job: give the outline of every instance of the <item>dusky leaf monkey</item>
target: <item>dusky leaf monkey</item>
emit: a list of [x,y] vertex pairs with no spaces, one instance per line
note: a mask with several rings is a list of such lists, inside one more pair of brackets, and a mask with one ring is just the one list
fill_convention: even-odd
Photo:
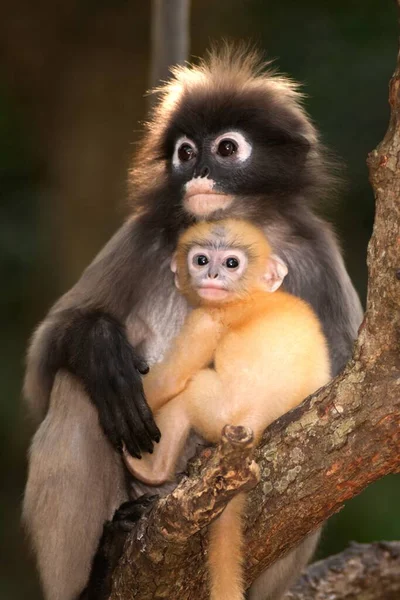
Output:
[[[176,256],[172,263],[177,286],[194,308],[163,359],[144,377],[144,390],[149,406],[156,412],[156,421],[162,433],[161,441],[152,455],[145,455],[142,460],[124,454],[128,467],[137,478],[151,485],[160,485],[174,477],[176,463],[192,427],[209,442],[220,440],[224,426],[231,425],[251,428],[257,443],[266,427],[277,418],[298,404],[307,396],[328,382],[330,375],[330,364],[327,346],[319,321],[309,305],[299,298],[278,289],[287,273],[287,267],[272,253],[263,231],[246,222],[232,219],[211,223],[200,223],[185,231],[179,240]],[[242,517],[245,495],[241,493],[229,503],[222,515],[210,525],[210,546],[208,556],[211,600],[244,600]]]
[[[57,302],[35,332],[28,350],[25,395],[39,425],[30,448],[29,472],[24,501],[24,519],[34,547],[46,600],[70,600],[84,588],[103,525],[121,503],[139,498],[147,486],[127,476],[120,454],[123,445],[132,456],[151,451],[160,434],[143,394],[141,374],[161,360],[173,337],[179,332],[187,312],[187,301],[175,288],[169,265],[179,234],[195,221],[235,217],[260,225],[274,250],[288,266],[285,289],[309,302],[319,318],[328,341],[333,376],[347,363],[362,314],[360,303],[346,271],[334,233],[312,208],[337,186],[316,131],[301,105],[301,96],[295,83],[267,69],[255,52],[224,46],[198,65],[175,69],[171,80],[161,89],[159,101],[152,112],[131,175],[132,215],[84,272],[78,283]],[[277,597],[284,582],[299,570],[314,544],[310,540],[275,564],[254,584],[255,598]],[[180,472],[194,451],[196,438],[190,437],[179,459]],[[164,485],[159,491],[164,494],[172,485]]]

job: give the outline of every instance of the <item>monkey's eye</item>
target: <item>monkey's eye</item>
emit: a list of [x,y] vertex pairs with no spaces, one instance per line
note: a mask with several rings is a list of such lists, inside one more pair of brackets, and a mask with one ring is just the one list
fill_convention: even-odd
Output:
[[219,143],[217,147],[217,152],[220,156],[224,157],[228,157],[236,153],[238,149],[238,147],[237,143],[229,139],[224,139],[219,142]]
[[215,139],[212,143],[211,150],[220,162],[226,159],[231,159],[226,161],[226,166],[230,168],[234,165],[239,166],[250,158],[252,151],[252,145],[240,131],[231,130],[233,131],[226,131]]
[[199,266],[204,266],[208,264],[209,263],[209,259],[204,255],[199,254],[193,257],[193,264]]
[[181,162],[187,162],[193,159],[196,155],[196,153],[194,149],[191,145],[187,143],[184,143],[179,147],[178,152],[178,157]]
[[234,269],[238,268],[239,264],[239,260],[237,258],[233,257],[230,257],[226,259],[225,263],[226,267],[230,269]]

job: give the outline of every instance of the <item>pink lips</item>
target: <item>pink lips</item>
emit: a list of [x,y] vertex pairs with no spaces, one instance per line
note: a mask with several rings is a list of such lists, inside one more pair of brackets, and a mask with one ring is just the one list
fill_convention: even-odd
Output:
[[185,204],[188,211],[193,214],[200,217],[204,217],[219,209],[226,209],[231,203],[233,198],[230,196],[213,190],[214,182],[212,179],[204,178],[195,178],[188,182],[185,187]]
[[198,292],[199,296],[205,299],[222,299],[228,296],[229,292],[225,289],[217,286],[213,286],[209,285],[211,286],[206,286],[198,288]]

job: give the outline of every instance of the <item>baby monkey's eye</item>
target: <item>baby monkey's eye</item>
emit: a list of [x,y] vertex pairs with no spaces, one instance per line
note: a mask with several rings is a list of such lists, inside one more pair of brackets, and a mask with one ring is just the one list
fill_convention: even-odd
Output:
[[184,143],[179,147],[178,152],[178,157],[181,162],[186,162],[191,160],[195,157],[196,153],[194,149],[191,145],[187,143]]
[[226,157],[230,156],[237,152],[238,148],[238,147],[237,143],[229,139],[224,139],[219,142],[217,149],[217,153],[221,156]]
[[236,269],[239,265],[239,260],[236,258],[234,257],[230,257],[226,259],[225,264],[227,268],[232,269]]
[[200,266],[204,266],[208,264],[209,263],[209,259],[204,255],[199,255],[201,254],[194,256],[193,260],[193,264]]

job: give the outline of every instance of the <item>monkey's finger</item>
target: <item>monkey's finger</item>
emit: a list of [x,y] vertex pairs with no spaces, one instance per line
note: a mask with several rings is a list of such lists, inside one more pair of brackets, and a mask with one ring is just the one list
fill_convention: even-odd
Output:
[[132,394],[142,389],[141,379],[131,363],[131,368],[126,371],[115,373],[111,381],[116,396],[113,408],[115,416],[118,431],[122,440],[125,444],[129,453],[137,458],[141,458],[141,451],[153,452],[153,443],[135,406],[135,395],[132,400]]
[[137,370],[143,375],[147,374],[150,370],[149,366],[145,360],[139,357],[138,356],[135,360],[134,365]]
[[128,389],[125,389],[124,397],[124,401],[127,411],[127,424],[131,433],[131,437],[135,439],[142,450],[152,453],[153,451],[153,441],[137,408],[138,398],[141,394],[136,390],[136,394],[133,402],[132,399],[131,394],[129,394]]
[[[99,421],[102,428],[107,438],[114,448],[118,451],[122,448],[120,436],[117,430],[113,412],[111,408],[110,403],[106,398],[106,395],[103,394],[102,397],[101,402],[98,402],[98,409]],[[111,389],[109,395],[113,396]]]
[[115,429],[115,428],[104,425],[102,421],[102,428],[104,432],[104,433],[111,444],[118,452],[121,452],[122,446],[120,439]]
[[145,399],[143,391],[142,379],[133,369],[128,378],[121,378],[119,385],[120,393],[124,403],[127,408],[129,421],[132,424],[134,432],[137,436],[141,449],[149,452],[153,452],[153,441],[159,441],[160,437],[160,432],[154,420],[154,416]]
[[141,457],[141,449],[139,440],[131,434],[131,431],[127,421],[126,415],[119,404],[119,399],[116,398],[113,407],[114,415],[114,419],[117,429],[119,436],[119,441],[122,441],[125,445],[128,452],[134,457],[140,459]]
[[120,356],[121,360],[121,364],[126,365],[133,363],[134,367],[139,373],[143,374],[147,374],[149,371],[149,366],[146,360],[141,356],[136,353],[130,343],[125,339],[120,339],[119,341],[118,352]]
[[161,433],[158,427],[155,422],[153,414],[147,403],[147,402],[143,393],[137,396],[137,400],[136,404],[142,418],[147,431],[152,440],[158,443],[161,437]]
[[137,373],[137,368],[148,370],[147,362],[142,358],[136,355],[131,345],[120,340],[119,350],[120,354],[120,364],[124,366],[124,370],[119,373],[116,393],[127,407],[131,408],[132,412],[130,416],[130,420],[138,438],[141,449],[152,453],[153,445],[153,441],[159,441],[160,437],[160,432],[156,424],[152,413],[144,397],[141,377]]
[[143,387],[141,378],[136,378],[135,383],[136,385],[132,386],[130,393],[134,398],[135,407],[148,435],[152,441],[159,442],[161,435],[160,431],[154,420],[154,416],[148,404],[144,395]]

